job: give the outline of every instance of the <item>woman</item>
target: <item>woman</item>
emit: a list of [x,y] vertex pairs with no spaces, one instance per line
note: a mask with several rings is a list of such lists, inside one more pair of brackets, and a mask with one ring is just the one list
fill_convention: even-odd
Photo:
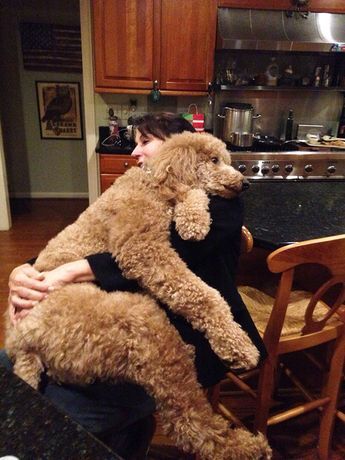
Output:
[[[96,434],[113,446],[115,450],[126,458],[139,458],[139,454],[128,450],[128,445],[139,438],[137,430],[143,432],[147,418],[154,410],[154,402],[140,387],[130,384],[113,385],[96,383],[85,388],[68,385],[58,386],[51,382],[47,382],[42,391],[57,405],[92,432]],[[265,351],[260,337],[237,291],[235,284],[235,276],[240,249],[241,229],[243,221],[243,209],[240,197],[229,200],[215,196],[210,198],[210,211],[212,219],[211,229],[205,240],[198,242],[185,241],[180,238],[173,225],[171,229],[171,244],[193,272],[221,293],[231,307],[235,320],[241,324],[263,355]],[[9,280],[10,293],[9,297],[11,317],[14,322],[19,320],[29,312],[32,307],[52,290],[69,282],[94,281],[103,289],[110,292],[115,290],[136,291],[140,289],[135,281],[126,280],[109,253],[91,255],[83,260],[64,265],[44,274],[38,273],[30,264],[25,264],[13,270]],[[147,115],[141,118],[137,125],[136,139],[137,145],[132,154],[140,166],[145,167],[146,160],[159,152],[160,145],[173,134],[185,131],[194,131],[193,127],[184,119],[173,114],[164,113]],[[173,313],[162,304],[172,324],[176,327],[184,341],[195,345],[196,355],[195,361],[199,382],[205,387],[211,386],[222,380],[227,369],[213,352],[203,334],[193,329],[185,319]],[[111,431],[113,440],[106,437]]]

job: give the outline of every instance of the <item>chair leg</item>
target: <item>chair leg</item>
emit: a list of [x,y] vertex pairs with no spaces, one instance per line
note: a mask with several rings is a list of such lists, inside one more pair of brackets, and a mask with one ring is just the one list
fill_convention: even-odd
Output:
[[267,431],[267,421],[269,416],[269,412],[271,404],[272,394],[274,389],[275,383],[275,376],[276,360],[271,357],[268,357],[263,364],[261,370],[258,384],[257,401],[255,413],[254,430],[261,431],[265,436]]
[[322,412],[320,425],[319,448],[319,456],[320,460],[328,460],[332,437],[337,405],[340,386],[342,378],[345,355],[345,335],[343,334],[336,342],[333,356],[331,362],[330,369],[325,390],[323,396],[330,396],[330,402],[324,408]]
[[211,405],[213,410],[216,411],[218,406],[220,395],[220,383],[219,383],[215,385],[214,386],[207,389],[207,398]]

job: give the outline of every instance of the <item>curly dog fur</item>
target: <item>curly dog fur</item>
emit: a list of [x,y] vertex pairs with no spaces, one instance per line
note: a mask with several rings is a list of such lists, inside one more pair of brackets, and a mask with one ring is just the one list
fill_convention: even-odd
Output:
[[129,380],[142,385],[155,399],[163,420],[165,432],[185,451],[199,452],[202,459],[247,459],[270,458],[270,450],[262,434],[255,436],[242,429],[230,430],[225,420],[213,413],[197,381],[193,361],[193,350],[183,342],[153,298],[163,301],[174,311],[186,317],[194,327],[204,332],[215,352],[223,359],[236,366],[251,367],[257,363],[258,353],[246,334],[233,320],[229,307],[219,293],[204,283],[190,271],[169,244],[169,229],[172,218],[183,238],[203,239],[207,233],[210,223],[207,194],[216,194],[229,198],[240,192],[242,176],[230,166],[230,159],[223,143],[212,136],[186,133],[175,136],[164,144],[159,155],[151,161],[149,172],[134,167],[124,175],[73,223],[52,240],[40,254],[35,265],[38,270],[48,270],[66,262],[79,259],[88,254],[104,251],[110,251],[127,277],[137,280],[150,295],[115,292],[108,294],[89,283],[70,285],[53,292],[14,327],[7,327],[6,349],[15,362],[15,372],[34,387],[38,387],[40,374],[44,367],[51,376],[58,381],[85,384],[96,380]]

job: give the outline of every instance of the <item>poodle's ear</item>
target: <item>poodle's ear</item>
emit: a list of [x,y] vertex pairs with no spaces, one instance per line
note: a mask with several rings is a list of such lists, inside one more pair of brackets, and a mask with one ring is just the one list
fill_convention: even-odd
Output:
[[183,198],[184,194],[192,187],[197,184],[197,153],[195,147],[188,142],[191,140],[190,136],[195,136],[194,132],[179,134],[173,136],[163,144],[158,154],[149,160],[149,167],[153,176],[154,183],[168,194],[171,192],[172,197],[176,196],[177,201]]
[[187,240],[197,240],[195,241],[203,240],[209,232],[211,223],[211,218],[208,209],[209,200],[205,192],[200,189],[192,189],[187,192],[183,201],[179,202],[175,205],[173,219],[176,225],[176,229],[182,239]]

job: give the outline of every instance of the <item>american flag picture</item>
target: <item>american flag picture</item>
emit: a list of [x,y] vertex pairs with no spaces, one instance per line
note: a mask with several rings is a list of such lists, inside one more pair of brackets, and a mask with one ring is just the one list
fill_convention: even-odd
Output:
[[33,23],[21,23],[21,37],[24,68],[28,70],[51,71],[69,73],[82,73],[81,42],[80,27],[49,24]]

